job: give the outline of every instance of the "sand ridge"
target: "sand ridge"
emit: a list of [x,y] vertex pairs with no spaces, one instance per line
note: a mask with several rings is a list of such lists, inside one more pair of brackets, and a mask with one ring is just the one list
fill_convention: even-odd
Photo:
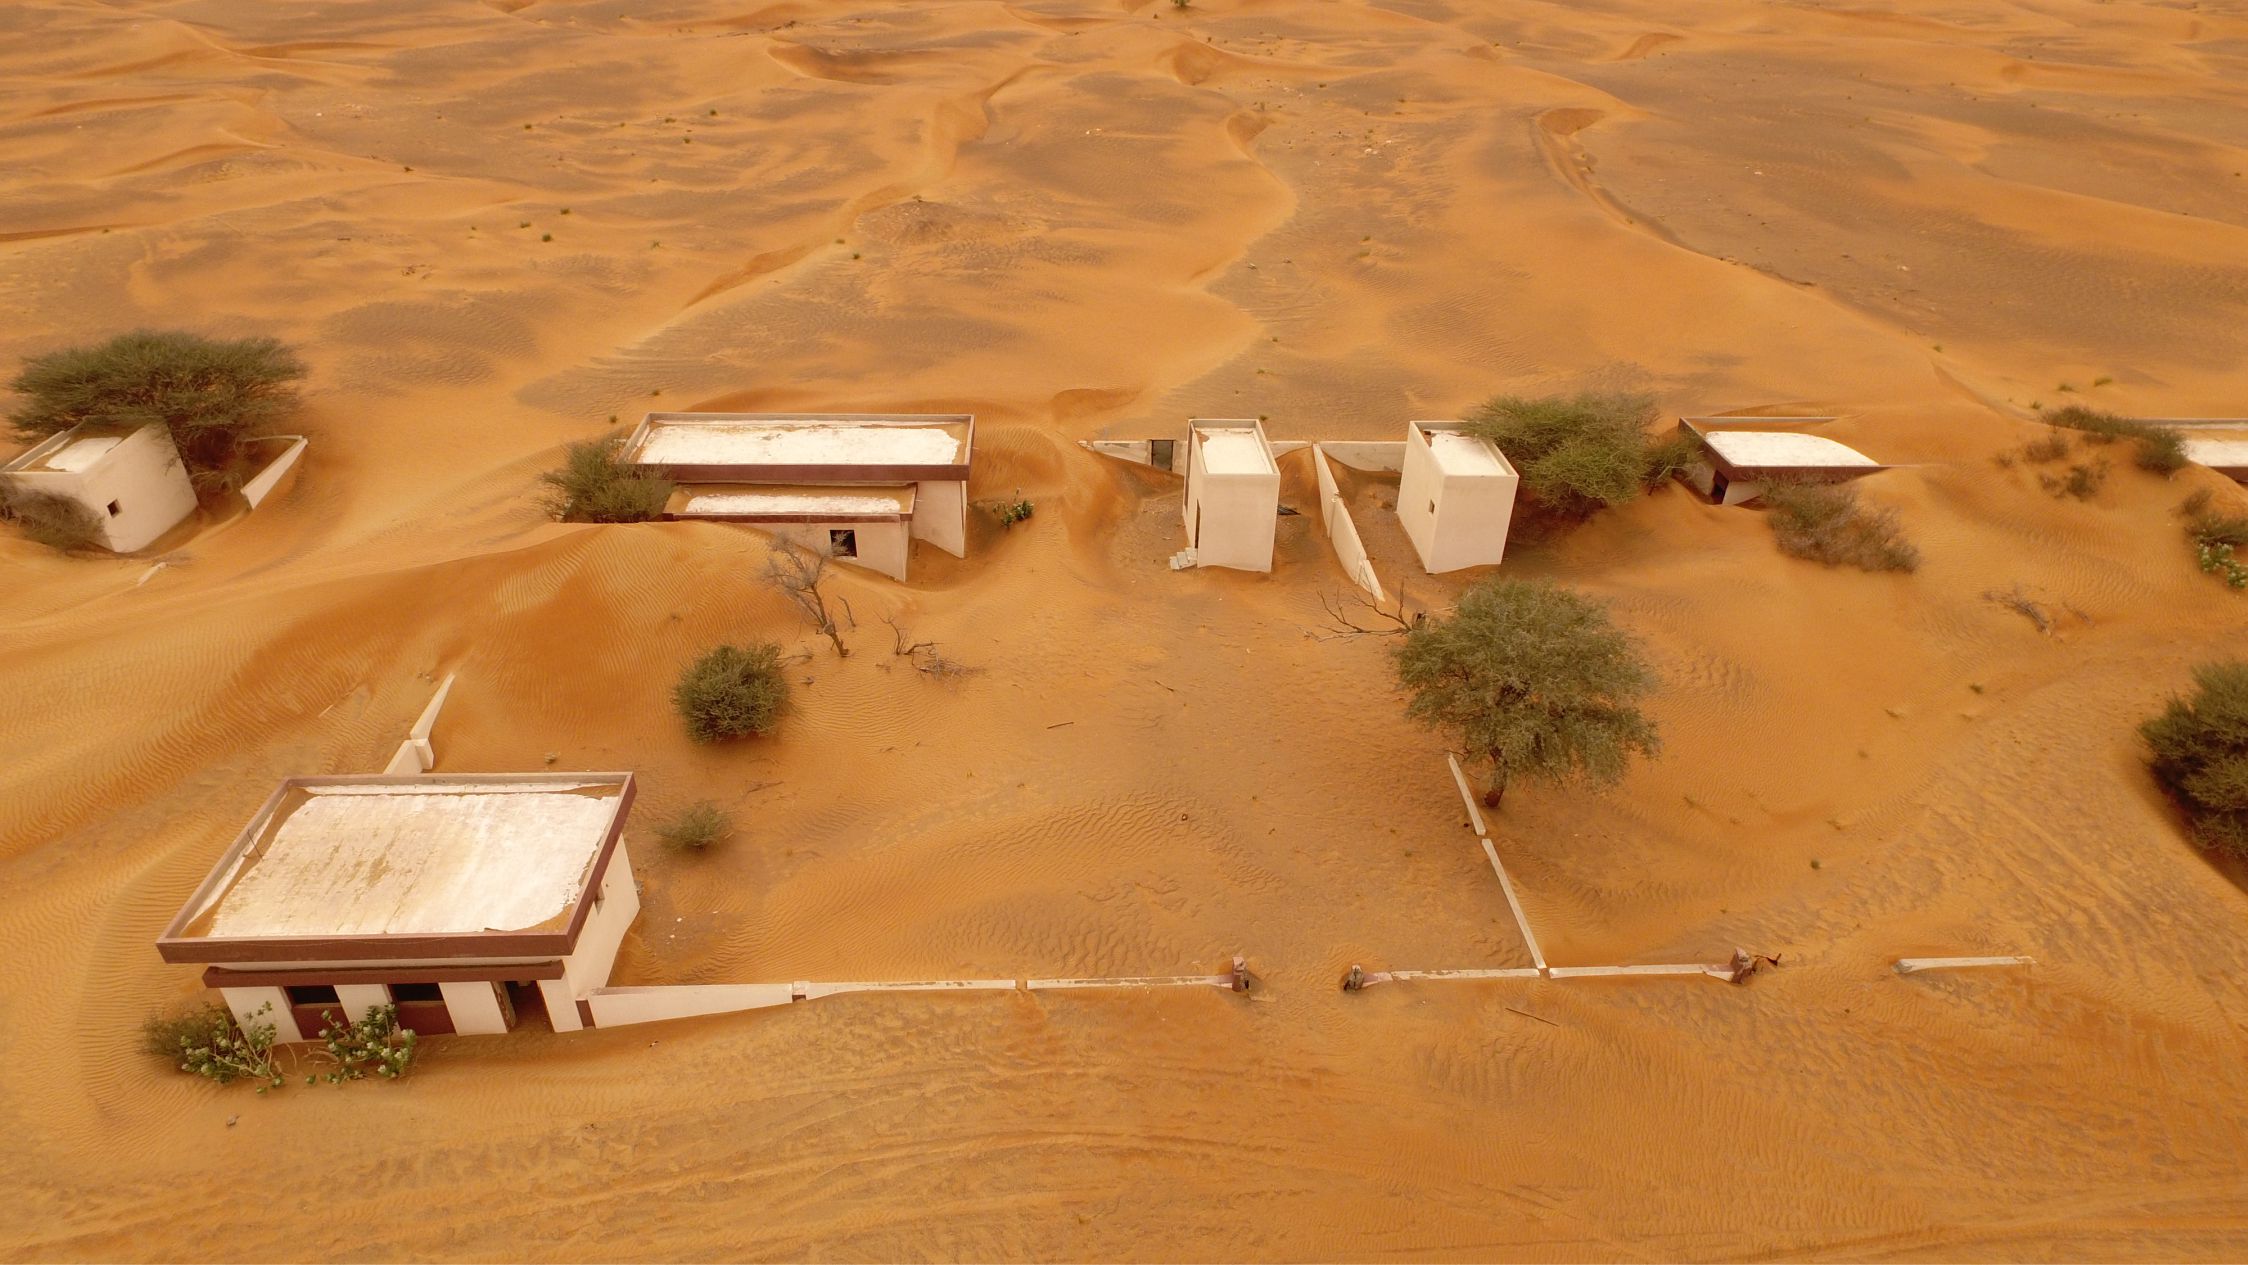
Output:
[[[286,337],[311,361],[307,468],[290,494],[154,560],[64,561],[0,532],[0,923],[14,968],[0,998],[10,1258],[2233,1258],[2246,1243],[2241,875],[2194,853],[2138,766],[2129,727],[2248,630],[2248,606],[2194,569],[2171,509],[2213,475],[2116,472],[2093,502],[2056,501],[1990,456],[2038,434],[2033,409],[2075,400],[2155,416],[2241,411],[2248,230],[2240,224],[2248,18],[2151,4],[1608,5],[1049,0],[1013,4],[173,3],[129,9],[40,0],[1,11],[0,207],[0,358],[14,359],[142,323]],[[1741,944],[1785,957],[1758,980],[1397,985],[1344,997],[1343,970],[1529,963],[1430,735],[1403,722],[1379,639],[1326,639],[1321,596],[1351,591],[1310,514],[1280,520],[1273,576],[1175,572],[1177,483],[1082,453],[1075,439],[1179,433],[1187,416],[1260,416],[1272,437],[1387,439],[1499,390],[1543,391],[1623,376],[1685,413],[1840,414],[1822,433],[1889,464],[1862,492],[1899,512],[1926,558],[1913,577],[1832,573],[1778,556],[1760,517],[1666,489],[1563,540],[1516,540],[1504,572],[1562,579],[1610,602],[1656,663],[1666,752],[1609,796],[1522,790],[1493,829],[1552,961],[1714,961]],[[664,1028],[434,1041],[409,1082],[253,1098],[166,1073],[131,1048],[142,1016],[197,991],[150,943],[280,777],[378,769],[446,672],[459,677],[435,737],[442,772],[637,769],[634,865],[646,891],[617,982],[1204,973],[1246,952],[1258,993],[851,997]],[[975,497],[1029,496],[1039,513],[1009,531],[976,514],[965,560],[921,550],[908,585],[846,573],[854,655],[839,661],[758,584],[759,538],[726,525],[557,526],[532,501],[562,444],[688,409],[976,413]],[[707,750],[685,741],[664,697],[676,667],[719,639],[801,646],[798,706],[775,739]],[[1433,603],[1462,581],[1414,578],[1380,479],[1345,479],[1375,564]],[[649,825],[703,797],[734,809],[742,836],[703,859],[665,854]],[[1894,977],[1898,955],[2020,952],[2034,971]],[[980,672],[940,682],[892,657],[886,615]],[[1986,595],[2017,589],[2056,613],[2048,634]],[[1282,458],[1283,500],[1314,508],[1303,455]]]

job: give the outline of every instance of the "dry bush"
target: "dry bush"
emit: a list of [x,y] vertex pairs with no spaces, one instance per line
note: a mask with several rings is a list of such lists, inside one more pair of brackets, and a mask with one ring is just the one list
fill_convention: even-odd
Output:
[[673,702],[692,739],[705,743],[770,732],[789,702],[790,686],[782,670],[779,648],[767,642],[741,647],[722,645],[708,651],[686,667],[674,689]]
[[1644,486],[1651,491],[1675,476],[1683,474],[1704,458],[1705,446],[1694,434],[1681,430],[1651,441],[1645,450]]
[[2091,500],[2104,485],[2110,469],[2109,464],[2103,459],[2096,459],[2092,462],[2073,464],[2064,474],[2040,473],[2039,480],[2041,487],[2056,498],[2071,498],[2083,501]]
[[2174,428],[2159,426],[2079,405],[2071,405],[2043,415],[2043,420],[2049,424],[2082,433],[2097,444],[2129,439],[2133,445],[2134,464],[2148,472],[2168,474],[2183,468],[2187,463],[2183,435]]
[[2041,464],[2065,459],[2072,449],[2073,445],[2068,435],[2057,431],[2025,444],[2020,453],[2021,458],[2032,463]]
[[2195,841],[2203,847],[2248,857],[2248,660],[2205,664],[2194,671],[2196,690],[2191,698],[2173,698],[2163,713],[2142,725],[2139,731],[2151,750],[2150,770],[2186,814]]
[[1762,496],[1778,546],[1789,555],[1829,565],[1847,565],[1871,572],[1916,570],[1920,560],[1918,550],[1902,537],[1900,521],[1894,510],[1862,506],[1853,487],[1847,485],[1782,483],[1768,486]]
[[674,849],[691,852],[702,852],[730,838],[735,829],[732,817],[715,802],[704,800],[690,804],[657,826],[656,833],[660,840]]
[[76,501],[35,491],[28,491],[0,479],[0,517],[14,519],[28,539],[66,554],[102,548],[104,539],[100,522],[91,511]]

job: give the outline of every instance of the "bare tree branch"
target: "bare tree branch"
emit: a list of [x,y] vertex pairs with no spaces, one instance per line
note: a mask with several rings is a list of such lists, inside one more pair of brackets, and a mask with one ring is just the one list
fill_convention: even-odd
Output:
[[[1407,595],[1402,585],[1392,609],[1385,609],[1375,603],[1354,594],[1341,598],[1322,594],[1320,603],[1330,619],[1327,629],[1306,632],[1315,640],[1332,640],[1371,636],[1402,636],[1419,627],[1426,617],[1425,610],[1406,614]],[[1364,616],[1371,624],[1352,617],[1354,613]]]
[[769,551],[764,578],[766,583],[787,597],[814,629],[831,640],[840,657],[848,657],[849,652],[827,607],[820,586],[825,578],[831,554],[797,547],[784,542],[776,542]]

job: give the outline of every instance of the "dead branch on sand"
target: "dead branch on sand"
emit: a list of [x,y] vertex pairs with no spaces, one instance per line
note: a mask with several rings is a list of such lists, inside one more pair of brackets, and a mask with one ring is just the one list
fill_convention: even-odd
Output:
[[[1324,630],[1312,630],[1306,634],[1320,641],[1370,636],[1402,636],[1421,626],[1427,616],[1425,610],[1406,614],[1407,591],[1401,586],[1391,609],[1386,609],[1374,602],[1354,594],[1339,598],[1331,594],[1321,595],[1321,605],[1329,617],[1329,626]],[[1363,613],[1373,621],[1373,627],[1352,618],[1352,607]]]
[[892,628],[894,636],[893,656],[907,658],[919,672],[941,679],[952,679],[977,673],[983,670],[944,657],[935,641],[915,642],[910,639],[910,635],[895,619],[885,616],[883,621]]
[[769,551],[764,578],[765,582],[788,598],[816,631],[828,637],[841,657],[848,657],[849,652],[829,611],[820,586],[826,577],[831,555],[777,542]]

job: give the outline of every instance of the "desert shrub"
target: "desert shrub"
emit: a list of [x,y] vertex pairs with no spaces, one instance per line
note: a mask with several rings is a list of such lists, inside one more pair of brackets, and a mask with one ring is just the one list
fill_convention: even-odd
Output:
[[2180,508],[2185,518],[2187,534],[2199,545],[2228,545],[2238,548],[2248,548],[2248,515],[2225,514],[2212,508],[2213,499],[2206,488],[2192,495]]
[[307,1084],[321,1078],[332,1084],[365,1078],[370,1072],[388,1080],[403,1076],[413,1060],[418,1039],[413,1030],[398,1026],[395,1005],[372,1005],[360,1020],[346,1023],[330,1012],[323,1012],[323,1027],[319,1035],[321,1051],[334,1066],[325,1074],[306,1076]]
[[771,731],[786,706],[790,686],[781,668],[779,647],[768,643],[757,643],[744,647],[725,645],[714,647],[686,667],[674,688],[673,702],[691,737],[698,742],[713,742]]
[[1654,397],[1641,393],[1585,392],[1572,395],[1539,397],[1497,396],[1467,412],[1466,431],[1493,442],[1521,475],[1521,488],[1541,506],[1562,517],[1578,518],[1635,498],[1649,481],[1650,465],[1646,428],[1658,416]]
[[2110,467],[2104,459],[2096,459],[2092,462],[2072,464],[2064,474],[2039,473],[2040,487],[2057,498],[2067,497],[2080,500],[2091,500],[2105,483]]
[[996,517],[1003,528],[1010,528],[1015,524],[1033,517],[1034,509],[1033,503],[1018,493],[1013,501],[999,503],[995,509]]
[[1919,562],[1918,550],[1902,538],[1900,522],[1891,508],[1868,508],[1859,502],[1855,489],[1845,484],[1769,484],[1762,496],[1778,545],[1785,554],[1829,565],[1847,565],[1870,571],[1915,571]]
[[1704,457],[1704,446],[1698,438],[1683,430],[1654,440],[1646,446],[1644,457],[1643,486],[1650,491],[1657,488],[1673,477],[1686,472]]
[[2163,712],[2141,726],[2140,733],[2151,751],[2150,770],[2183,810],[2195,841],[2204,847],[2248,857],[2248,660],[2205,664],[2194,671],[2196,689],[2191,698],[2172,698]]
[[2065,459],[2074,445],[2067,434],[2056,431],[2025,444],[2021,451],[2022,458],[2033,463],[2047,463]]
[[63,350],[28,359],[10,386],[25,399],[9,419],[19,438],[43,438],[82,423],[135,427],[156,421],[167,428],[199,493],[208,496],[234,490],[244,477],[242,444],[267,424],[293,411],[299,401],[294,383],[307,372],[293,352],[273,338],[214,340],[179,331],[134,331],[97,345]]
[[561,521],[611,523],[650,521],[661,517],[674,488],[667,478],[645,471],[622,459],[623,437],[613,436],[568,445],[563,468],[540,475],[546,490],[542,504],[551,515]]
[[730,815],[714,802],[705,800],[689,805],[659,825],[656,830],[658,837],[668,846],[684,851],[701,852],[731,837],[735,825]]
[[1491,774],[1484,802],[1497,808],[1511,780],[1526,776],[1559,784],[1582,779],[1601,786],[1619,780],[1633,755],[1651,756],[1660,748],[1656,730],[1636,704],[1655,682],[1630,638],[1611,624],[1604,606],[1549,582],[1490,579],[1468,588],[1452,616],[1421,620],[1407,632],[1395,655],[1400,681],[1411,694],[1407,716],[1450,733],[1470,759],[1486,763]]
[[2160,426],[2079,405],[2071,405],[2043,415],[2043,420],[2053,425],[2081,432],[2097,443],[2110,443],[2120,440],[2132,441],[2134,465],[2149,472],[2168,474],[2183,468],[2187,463],[2183,435],[2174,428]]
[[[188,1010],[149,1018],[143,1025],[143,1048],[149,1053],[172,1060],[179,1069],[223,1085],[239,1079],[258,1081],[257,1093],[281,1086],[283,1079],[272,1057],[277,1028],[269,1023],[255,1022],[245,1029],[238,1028],[228,1010],[215,1004],[207,1003]],[[261,1016],[270,1009],[269,1005],[256,1012]]]
[[0,516],[15,520],[25,535],[33,541],[65,553],[82,551],[102,546],[104,538],[100,522],[91,511],[76,501],[22,488],[0,479]]

